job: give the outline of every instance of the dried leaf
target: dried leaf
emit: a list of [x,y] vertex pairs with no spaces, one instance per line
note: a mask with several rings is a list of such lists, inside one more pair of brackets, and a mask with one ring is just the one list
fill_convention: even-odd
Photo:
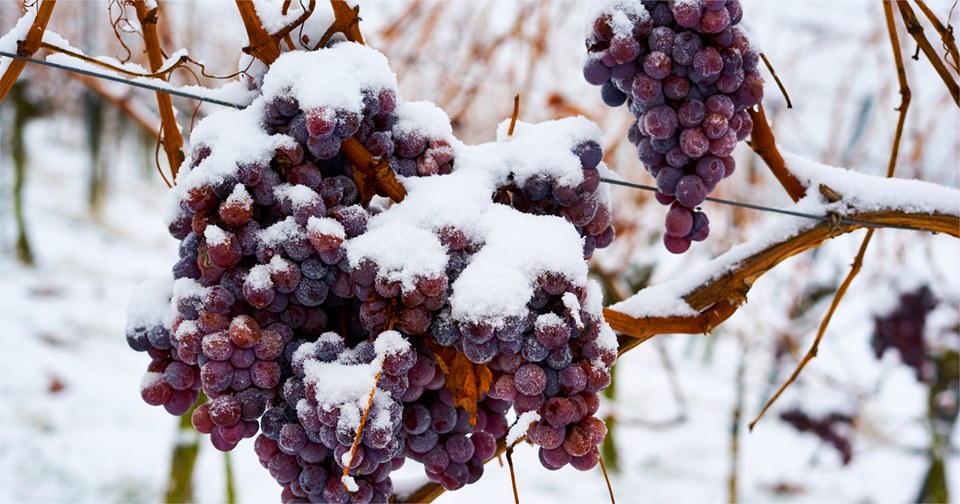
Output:
[[492,373],[486,364],[476,364],[472,362],[462,353],[448,347],[432,348],[440,367],[446,376],[446,388],[452,393],[455,405],[463,407],[470,414],[470,424],[475,426],[478,401],[490,390],[492,383]]

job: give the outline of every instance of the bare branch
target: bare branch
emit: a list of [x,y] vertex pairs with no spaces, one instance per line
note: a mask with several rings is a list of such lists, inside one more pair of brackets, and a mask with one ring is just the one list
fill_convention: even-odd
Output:
[[909,34],[915,39],[919,47],[934,67],[948,89],[955,103],[960,107],[960,89],[954,77],[950,74],[943,61],[924,34],[924,30],[922,26],[919,22],[913,10],[906,1],[897,1],[896,4]]
[[[174,112],[171,98],[169,94],[157,91],[157,100],[163,134],[161,141],[166,155],[173,180],[175,180],[179,168],[185,157],[182,150],[183,140]],[[144,0],[137,0],[135,4],[138,20],[140,22],[151,71],[157,72],[163,64],[163,57],[157,30],[158,16],[158,7],[148,8]],[[159,78],[166,80],[163,76]]]
[[753,121],[750,146],[758,154],[794,201],[798,201],[806,194],[806,189],[794,175],[788,169],[785,162],[776,145],[776,141],[771,128],[767,120],[764,109],[761,105],[757,110],[748,109],[748,113]]
[[[849,272],[834,295],[830,306],[819,327],[815,338],[809,349],[792,374],[766,403],[759,413],[749,425],[751,431],[767,411],[789,386],[794,382],[805,367],[818,353],[819,345],[834,314],[850,285],[861,269],[865,254],[875,230],[872,228],[867,231]],[[900,143],[911,96],[911,92],[907,83],[904,64],[900,48],[900,43],[895,24],[890,0],[882,0],[890,40],[892,45],[900,89],[901,101],[897,126],[886,175],[887,179],[893,176],[899,151]]]
[[[39,7],[38,13],[24,40],[18,42],[18,49],[17,53],[22,56],[31,57],[40,47],[45,30],[51,16],[57,0],[44,0]],[[25,67],[27,62],[20,60],[13,60],[0,79],[0,102],[2,102]]]
[[254,3],[247,0],[236,0],[236,4],[245,27],[249,41],[248,46],[243,48],[243,52],[252,56],[260,60],[268,66],[274,62],[280,55],[280,50],[278,40],[274,39],[263,27],[260,19],[255,10]]
[[949,25],[949,19],[947,20],[948,26],[944,27],[935,14],[926,4],[923,0],[916,0],[918,6],[940,35],[943,48],[952,60],[952,67],[955,71],[960,72],[960,54],[956,42],[953,37],[952,26]]
[[[702,333],[728,318],[742,302],[755,280],[784,260],[805,251],[822,245],[826,240],[862,228],[859,224],[835,224],[824,222],[770,245],[743,259],[734,270],[718,276],[684,295],[683,300],[699,314],[691,317],[651,317],[635,318],[608,308],[604,310],[605,318],[615,332],[640,340],[636,343],[621,339],[621,353],[658,334],[679,333]],[[864,223],[904,225],[927,231],[947,234],[956,238],[960,236],[960,215],[890,210],[875,212],[853,214],[846,216]],[[724,260],[721,255],[715,262]]]

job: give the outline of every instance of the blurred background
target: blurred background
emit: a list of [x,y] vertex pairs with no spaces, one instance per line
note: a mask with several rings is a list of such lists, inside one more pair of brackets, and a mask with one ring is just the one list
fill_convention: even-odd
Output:
[[[960,317],[960,242],[949,237],[888,229],[877,231],[863,265],[829,327],[817,357],[751,433],[745,427],[805,353],[863,238],[861,230],[786,261],[755,283],[747,304],[709,336],[663,335],[621,357],[603,410],[612,431],[603,450],[618,501],[898,502],[960,500],[957,430]],[[158,119],[154,94],[29,65],[0,111],[0,502],[153,502],[163,500],[277,502],[281,490],[257,461],[248,440],[226,457],[165,412],[142,403],[137,387],[148,358],[128,349],[124,337],[126,301],[134,285],[170,267],[178,256],[160,216],[167,190],[157,171],[170,172],[156,142]],[[626,109],[608,109],[580,74],[589,1],[359,1],[366,41],[389,58],[407,100],[432,100],[448,112],[458,137],[468,143],[493,141],[497,123],[511,115],[514,94],[521,94],[520,118],[530,123],[579,113],[601,124],[607,163],[626,180],[652,184],[625,137],[631,118]],[[768,74],[764,104],[783,150],[876,176],[885,174],[901,100],[881,1],[742,1],[745,21],[784,83],[794,106],[790,110]],[[681,257],[667,253],[660,242],[664,209],[646,192],[614,187],[617,241],[594,256],[592,269],[612,303],[647,285],[670,279],[763,232],[765,224],[784,217],[707,203],[712,236]],[[895,175],[960,187],[960,113],[923,54],[905,62],[912,97]],[[247,37],[233,1],[208,0],[201,2],[161,1],[160,36],[167,54],[184,47],[214,75],[234,74]],[[135,15],[115,0],[58,2],[49,28],[86,52],[146,64]],[[607,493],[601,472],[548,471],[539,465],[535,449],[521,445],[513,455],[522,502],[605,502]],[[787,205],[790,199],[747,145],[736,150],[738,172],[714,196],[773,206]],[[440,497],[439,502],[509,501],[512,494],[507,467],[491,461],[481,482]],[[188,144],[191,125],[219,107],[173,98]],[[7,33],[24,11],[22,2],[0,0],[0,33]],[[925,6],[955,27],[959,9],[950,0],[931,0]],[[226,82],[177,71],[174,83],[218,86]],[[914,350],[908,358],[886,347],[894,314],[894,336]],[[917,48],[901,24],[899,35],[905,59]],[[938,36],[921,15],[928,37],[940,51]]]

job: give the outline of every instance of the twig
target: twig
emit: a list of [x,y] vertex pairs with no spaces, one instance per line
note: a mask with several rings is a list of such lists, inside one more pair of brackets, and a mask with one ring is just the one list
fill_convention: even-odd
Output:
[[611,483],[604,463],[602,455],[599,458],[599,464],[601,468],[608,490],[610,498],[611,504],[615,504],[615,499]]
[[926,4],[923,0],[915,0],[918,6],[941,36],[941,41],[946,52],[944,59],[948,54],[952,59],[952,67],[955,71],[960,72],[960,53],[953,37],[953,33],[952,26],[949,25],[949,15],[947,20],[948,26],[944,27],[935,14]]
[[[820,325],[816,336],[808,352],[800,362],[790,377],[767,402],[759,413],[749,426],[751,431],[765,413],[782,394],[789,385],[793,383],[807,364],[817,355],[819,345],[838,306],[853,280],[860,271],[865,253],[874,233],[875,229],[870,228],[864,237],[858,252],[847,275],[834,295],[830,306]],[[889,36],[893,50],[900,90],[901,100],[898,119],[886,177],[891,178],[894,173],[907,112],[911,97],[911,93],[906,77],[899,39],[894,21],[890,0],[883,0],[883,5]]]
[[780,90],[786,101],[787,108],[792,110],[792,103],[788,94],[785,88],[776,72],[769,61],[765,53],[761,52],[760,56],[768,70],[769,70]]
[[260,60],[268,66],[274,62],[280,55],[279,43],[262,27],[261,21],[255,10],[253,2],[246,0],[236,0],[236,4],[246,30],[249,42],[247,47],[243,47],[242,51]]
[[775,393],[766,403],[759,413],[748,426],[751,432],[766,412],[782,394],[798,377],[807,364],[817,355],[819,346],[830,320],[852,281],[861,269],[863,257],[874,230],[869,228],[847,276],[836,292],[830,307],[819,327],[818,332],[810,348],[791,375],[778,389]]
[[746,357],[747,349],[741,338],[741,354],[735,382],[736,394],[735,406],[732,413],[730,443],[730,459],[731,467],[728,482],[728,503],[733,504],[738,501],[738,485],[740,441],[740,426],[743,407],[745,383],[744,382],[746,363]]
[[760,105],[757,110],[749,109],[748,113],[753,121],[750,146],[761,158],[767,165],[794,202],[798,201],[805,195],[806,190],[800,182],[788,169],[785,162],[776,145],[776,141],[765,114],[764,108]]
[[330,0],[331,6],[334,12],[335,17],[334,21],[318,42],[313,49],[314,50],[324,47],[333,35],[337,33],[342,33],[348,40],[362,44],[366,43],[359,29],[359,5],[351,8],[345,0]]
[[960,88],[954,78],[949,72],[938,54],[924,34],[924,29],[916,17],[915,13],[906,1],[897,1],[896,3],[908,32],[917,42],[920,50],[922,50],[941,78],[946,86],[956,104],[960,107]]
[[519,93],[514,96],[514,103],[512,116],[510,124],[508,130],[508,136],[512,136],[514,132],[516,123],[518,119],[520,99],[520,95]]
[[[169,94],[158,91],[156,94],[163,136],[161,141],[166,155],[173,180],[175,180],[180,166],[184,160],[184,153],[182,152],[183,140],[175,115],[171,99]],[[163,65],[163,58],[157,31],[158,15],[158,6],[148,9],[145,0],[137,0],[135,4],[138,20],[140,22],[143,33],[144,42],[151,70],[155,72]],[[166,80],[163,76],[159,78]]]
[[517,484],[516,482],[514,466],[512,458],[513,448],[512,446],[507,447],[505,453],[510,474],[511,481],[515,504],[519,504],[519,498]]
[[63,54],[80,60],[112,71],[118,73],[128,75],[133,77],[152,78],[160,78],[165,80],[169,80],[171,74],[178,69],[185,68],[187,63],[195,65],[200,69],[201,75],[211,79],[224,80],[231,79],[244,73],[244,71],[238,71],[228,75],[221,76],[213,75],[206,73],[206,65],[201,62],[196,60],[185,54],[181,56],[174,62],[169,67],[146,73],[131,71],[108,63],[90,56],[46,42],[41,42],[40,48],[49,51]]
[[[18,48],[17,53],[22,56],[32,56],[39,48],[42,41],[42,38],[57,0],[45,0],[39,6],[38,13],[24,40],[18,42]],[[7,69],[0,78],[0,102],[2,102],[25,67],[27,62],[16,60],[11,62]]]
[[[344,465],[342,476],[345,478],[349,476],[349,472],[351,468],[354,457],[358,448],[364,427],[371,409],[376,389],[381,373],[379,370],[375,376],[373,387],[372,387],[370,392],[367,405],[362,414],[360,421],[350,452],[349,462]],[[347,485],[344,483],[345,489]]]
[[[273,35],[274,40],[281,40],[288,36],[293,30],[302,25],[314,12],[316,4],[316,0],[310,0],[308,6],[302,14],[296,19]],[[283,6],[283,14],[285,15],[290,3],[290,0],[286,0]]]

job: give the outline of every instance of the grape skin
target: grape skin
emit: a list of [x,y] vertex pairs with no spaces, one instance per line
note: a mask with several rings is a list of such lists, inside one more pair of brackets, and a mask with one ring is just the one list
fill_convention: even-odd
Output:
[[[744,140],[753,128],[747,110],[760,103],[763,95],[763,80],[757,72],[758,54],[738,25],[743,14],[739,0],[709,0],[705,2],[644,2],[650,21],[627,17],[633,22],[633,37],[641,49],[631,60],[633,44],[622,36],[612,38],[611,21],[619,7],[614,6],[601,13],[594,21],[592,33],[597,43],[588,43],[589,83],[601,86],[601,95],[608,106],[618,106],[625,103],[638,122],[628,130],[628,138],[637,148],[638,157],[657,180],[657,201],[666,205],[682,204],[692,213],[723,178],[732,174],[735,168],[731,155],[738,142]],[[688,236],[674,236],[679,230],[688,228],[687,217],[670,217],[663,244],[673,253],[685,252],[693,241],[702,241],[710,233],[706,217],[697,219],[698,225],[689,226]],[[618,68],[640,67],[643,71],[628,82],[625,75],[611,76],[606,81],[602,80],[604,73],[596,69],[605,65],[610,52]],[[715,160],[703,165],[703,159],[722,159],[723,173],[721,177]]]

